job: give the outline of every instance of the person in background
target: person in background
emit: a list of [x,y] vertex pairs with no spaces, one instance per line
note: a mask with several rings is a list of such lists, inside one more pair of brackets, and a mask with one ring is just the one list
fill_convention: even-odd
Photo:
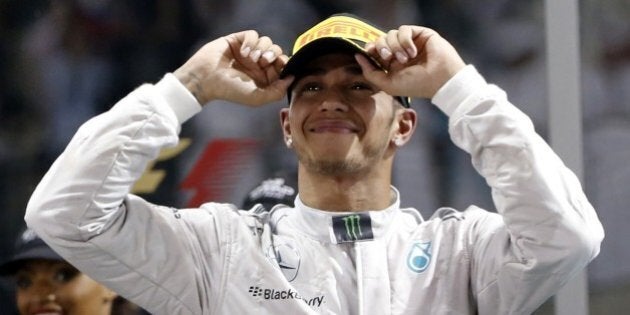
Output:
[[86,315],[125,315],[144,314],[143,310],[129,302],[119,297],[116,293],[90,278],[71,265],[55,252],[38,237],[32,229],[26,229],[18,238],[13,256],[0,265],[0,275],[13,277],[15,284],[17,308],[20,315],[49,314]]
[[292,207],[294,206],[294,202],[297,192],[295,188],[295,174],[287,174],[279,172],[265,179],[250,191],[243,200],[241,209],[249,209],[255,212],[271,211],[275,206],[280,204],[285,206]]

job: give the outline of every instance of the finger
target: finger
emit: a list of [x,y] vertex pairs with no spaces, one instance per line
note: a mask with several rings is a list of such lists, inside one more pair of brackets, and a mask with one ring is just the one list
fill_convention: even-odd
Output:
[[249,104],[254,105],[259,105],[268,103],[273,101],[277,101],[281,99],[286,96],[287,90],[294,80],[294,76],[289,76],[285,78],[274,82],[270,86],[263,88],[258,88],[252,92],[252,96],[249,100]]
[[242,37],[244,37],[244,33],[237,33],[235,34],[231,34],[227,36],[224,37],[227,42],[231,52],[234,57],[237,58],[241,55],[242,43]]
[[390,30],[387,34],[385,39],[388,46],[390,50],[393,54],[396,59],[399,63],[404,64],[408,61],[409,57],[404,49],[401,45],[398,39],[398,30]]
[[279,79],[279,72],[276,71],[275,67],[274,67],[271,65],[265,68],[264,67],[267,84],[267,85],[271,85],[271,84]]
[[[270,64],[269,60],[274,61],[282,51],[280,47],[274,44],[270,38],[266,36],[259,37],[258,33],[254,31],[247,31],[242,36],[243,44],[242,44],[240,65],[234,65],[239,66],[238,69],[248,74],[254,81],[257,86],[266,86],[270,84],[268,77],[266,67]],[[244,56],[245,51],[249,53]]]
[[271,90],[276,91],[276,95],[279,99],[285,96],[289,87],[293,82],[295,77],[291,75],[286,77],[285,78],[274,81],[270,87]]
[[241,35],[236,37],[241,40],[240,56],[247,59],[255,48],[258,42],[259,36],[257,32],[253,30],[248,30],[250,31],[246,31],[236,34]]
[[273,44],[270,38],[266,36],[265,36],[258,38],[257,42],[252,49],[249,55],[249,58],[254,62],[258,62],[263,53],[266,52],[269,47]]
[[241,72],[248,77],[254,82],[256,86],[264,86],[268,85],[268,83],[265,72],[258,64],[253,62],[250,58],[242,58],[242,62],[236,62],[231,65],[236,70]]
[[279,67],[274,63],[266,66],[267,67],[262,67],[262,71],[264,72],[265,76],[266,84],[269,85],[276,81],[280,79],[281,72],[283,67]]
[[367,47],[369,55],[375,59],[383,68],[388,69],[393,58],[392,57],[393,55],[390,49],[385,40],[385,36],[381,36],[379,39],[372,43]]
[[256,63],[252,61],[249,57],[251,53],[253,48],[257,44],[258,40],[258,33],[252,30],[236,33],[232,34],[225,37],[227,40],[231,50],[232,55],[236,62],[233,65],[234,68],[241,70],[250,69],[246,72],[250,72],[257,67]]
[[381,67],[386,68],[389,62],[383,59],[377,51],[376,45],[373,41],[372,43],[367,43],[364,48],[366,54],[371,58],[377,62]]
[[273,63],[266,66],[265,69],[268,81],[273,82],[279,79],[281,73],[288,59],[288,56],[284,55],[280,55],[275,59]]
[[259,64],[262,66],[267,66],[273,64],[276,59],[277,58],[282,55],[282,50],[280,46],[274,44],[270,46],[262,53],[261,59],[260,57]]
[[412,33],[411,35],[418,54],[422,54],[426,53],[427,48],[426,46],[430,38],[435,36],[439,36],[439,34],[433,30],[429,28],[421,27],[417,26],[410,29]]
[[268,84],[271,84],[276,81],[280,79],[280,75],[282,71],[283,66],[281,61],[266,66],[264,69],[266,76],[266,77]]
[[370,43],[366,43],[364,47],[364,51],[369,55],[372,55],[377,54],[376,43],[374,42],[368,42]]
[[403,49],[405,50],[409,58],[412,59],[417,56],[417,49],[413,40],[413,27],[406,25],[404,25],[399,28],[397,36],[398,36],[398,41]]
[[366,57],[361,54],[355,54],[355,58],[362,70],[363,76],[371,83],[383,90],[385,90],[385,86],[387,85],[388,79],[386,72],[378,68],[369,61],[367,57]]
[[289,58],[287,55],[281,54],[274,60],[273,65],[277,72],[280,73],[281,73],[282,70],[286,65],[289,59]]

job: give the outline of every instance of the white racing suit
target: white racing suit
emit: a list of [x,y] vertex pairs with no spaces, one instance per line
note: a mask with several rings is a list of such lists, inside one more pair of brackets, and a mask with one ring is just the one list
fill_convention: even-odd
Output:
[[474,165],[490,186],[498,214],[472,206],[461,212],[443,207],[425,222],[416,209],[401,209],[397,190],[392,188],[394,198],[388,209],[355,213],[337,213],[308,208],[297,196],[295,208],[279,206],[269,213],[239,210],[229,204],[207,203],[196,209],[176,209],[152,204],[128,192],[160,149],[177,144],[180,125],[202,108],[171,73],[154,85],[144,84],[105,113],[84,124],[38,186],[27,207],[26,222],[61,255],[84,272],[154,314],[530,314],[598,254],[604,231],[593,208],[588,202],[578,180],[534,131],[531,121],[508,101],[503,91],[487,82],[469,65],[440,89],[432,101],[449,116],[449,130],[454,142],[470,154]]

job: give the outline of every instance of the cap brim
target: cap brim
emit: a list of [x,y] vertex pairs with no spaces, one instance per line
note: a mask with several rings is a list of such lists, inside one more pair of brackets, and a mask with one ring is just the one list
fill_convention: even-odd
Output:
[[[312,41],[304,46],[295,54],[290,57],[287,63],[281,72],[280,77],[283,78],[289,75],[293,75],[297,78],[301,77],[306,69],[305,65],[314,59],[318,57],[333,53],[346,53],[351,54],[360,53],[364,55],[377,67],[382,68],[380,64],[373,58],[367,54],[360,44],[356,43],[349,39],[334,37],[324,37]],[[395,96],[404,107],[410,107],[410,99],[407,97]]]
[[0,275],[9,275],[14,274],[21,266],[22,268],[24,262],[28,260],[34,260],[38,259],[62,261],[65,260],[51,249],[47,247],[42,246],[38,246],[24,251],[14,256],[9,260],[0,265]]
[[[358,53],[362,53],[369,57],[359,45],[347,39],[334,37],[323,37],[310,42],[304,46],[295,54],[290,57],[287,63],[281,72],[280,76],[283,78],[289,75],[299,76],[301,71],[307,63],[318,57],[333,53],[347,53],[351,54]],[[377,63],[370,58],[375,64]]]

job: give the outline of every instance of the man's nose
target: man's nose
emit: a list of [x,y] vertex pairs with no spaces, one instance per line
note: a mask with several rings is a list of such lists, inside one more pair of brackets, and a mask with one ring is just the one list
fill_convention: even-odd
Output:
[[348,110],[348,106],[347,101],[343,96],[341,92],[335,91],[331,91],[326,94],[320,106],[320,111],[339,111],[344,112]]

